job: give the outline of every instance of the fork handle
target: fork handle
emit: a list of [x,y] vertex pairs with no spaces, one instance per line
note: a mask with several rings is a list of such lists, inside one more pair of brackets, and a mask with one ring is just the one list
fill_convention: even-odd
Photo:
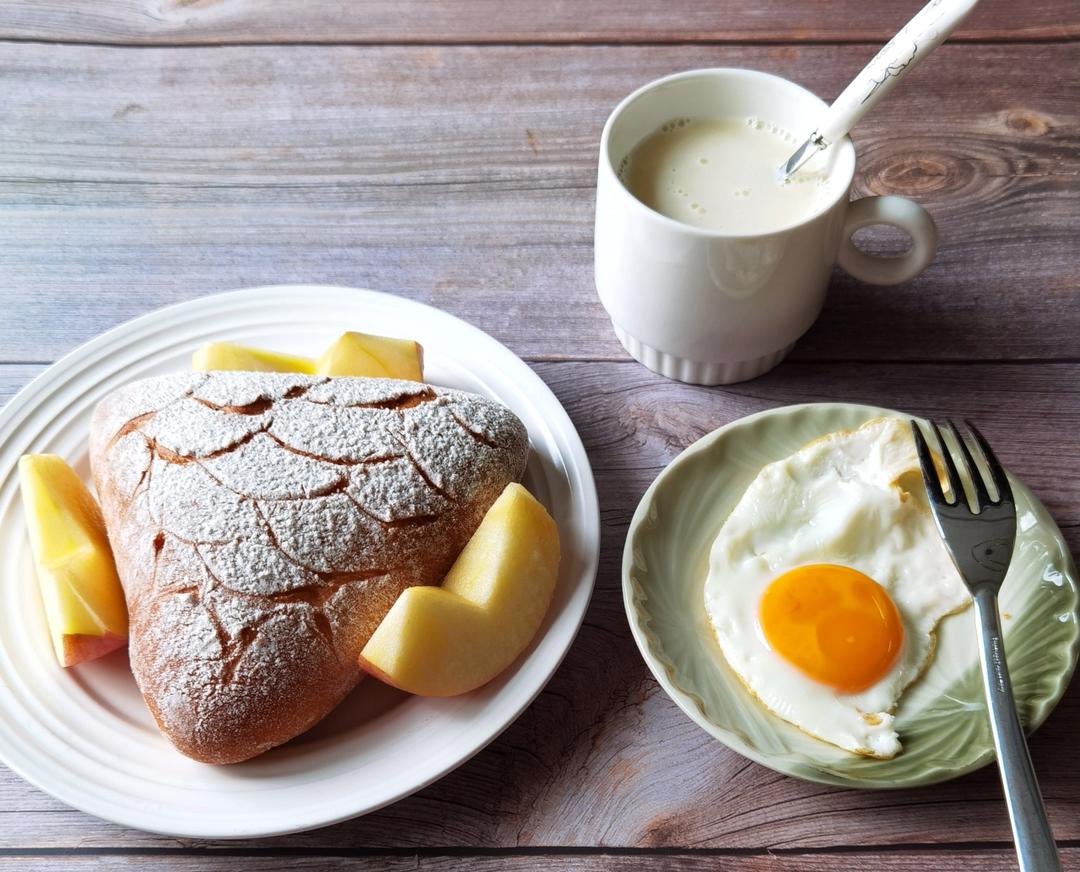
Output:
[[1006,662],[996,591],[988,586],[977,590],[974,596],[984,686],[993,737],[1020,869],[1024,872],[1056,872],[1062,868],[1017,712]]

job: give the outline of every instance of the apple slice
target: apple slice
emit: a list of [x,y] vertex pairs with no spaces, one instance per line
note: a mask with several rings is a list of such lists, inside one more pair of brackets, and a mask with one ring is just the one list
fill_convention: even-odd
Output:
[[192,357],[192,369],[196,371],[228,370],[233,371],[292,372],[307,374],[315,374],[315,361],[310,358],[284,354],[252,347],[244,346],[228,342],[208,342],[199,348]]
[[58,661],[65,667],[100,657],[127,644],[127,610],[100,509],[81,479],[61,457],[43,454],[21,456],[19,463],[20,486],[39,587],[43,598],[47,621]]
[[523,486],[510,483],[490,509],[446,576],[442,587],[420,586],[408,588],[401,594],[359,655],[361,667],[381,680],[406,691],[424,696],[452,696],[483,686],[513,662],[534,637],[549,606],[558,575],[560,550],[557,526],[545,509]]
[[410,340],[352,332],[346,332],[317,359],[316,374],[331,376],[361,376],[423,381],[423,350],[420,344]]

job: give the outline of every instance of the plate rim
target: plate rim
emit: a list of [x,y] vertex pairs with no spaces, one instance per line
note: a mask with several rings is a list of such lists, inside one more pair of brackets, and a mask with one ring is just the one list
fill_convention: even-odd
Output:
[[[638,650],[653,676],[665,692],[690,719],[714,739],[741,756],[780,774],[812,783],[851,789],[894,790],[922,787],[944,782],[978,770],[993,762],[996,756],[992,749],[987,757],[953,770],[933,770],[927,778],[900,782],[862,782],[855,778],[829,777],[815,769],[796,769],[784,766],[768,755],[748,746],[735,734],[711,722],[687,693],[677,686],[652,650],[642,623],[644,619],[635,604],[632,574],[635,544],[642,526],[654,501],[654,495],[673,468],[701,453],[733,430],[752,425],[760,419],[810,409],[842,409],[924,421],[923,417],[880,406],[839,401],[784,404],[736,418],[701,436],[681,451],[658,473],[641,498],[630,521],[624,543],[621,567],[621,586],[625,613]],[[1080,630],[1074,634],[1069,653],[1069,668],[1062,673],[1059,692],[1041,719],[1029,726],[1028,735],[1037,730],[1056,707],[1067,689],[1076,668],[1080,651]],[[1068,548],[1063,548],[1074,579],[1078,573]],[[1038,498],[1029,491],[1035,506],[1050,516]],[[1010,479],[1028,489],[1009,473]],[[1059,529],[1055,538],[1062,543]]]
[[[308,291],[356,298],[389,299],[406,309],[423,310],[467,333],[478,334],[521,363],[523,379],[514,378],[516,386],[546,393],[564,417],[562,433],[572,456],[558,458],[574,464],[564,469],[568,490],[581,505],[581,517],[573,520],[581,542],[581,570],[573,581],[566,608],[573,613],[564,644],[516,704],[489,729],[487,734],[443,765],[378,802],[331,814],[315,814],[294,826],[237,829],[226,826],[196,831],[188,826],[153,825],[144,820],[109,813],[82,801],[87,792],[47,777],[41,778],[19,759],[13,760],[6,746],[0,743],[0,762],[26,782],[72,808],[115,824],[167,836],[232,840],[279,836],[325,827],[375,812],[430,786],[469,761],[507,730],[531,705],[555,675],[576,640],[594,593],[600,556],[601,524],[598,495],[591,463],[578,429],[554,391],[521,357],[488,332],[451,313],[415,299],[389,292],[334,284],[305,283],[265,285],[201,295],[160,307],[120,322],[62,355],[15,393],[0,410],[0,447],[21,428],[35,409],[35,397],[43,391],[52,392],[79,374],[81,365],[107,355],[144,336],[143,331],[166,323],[172,314],[196,314],[203,308],[209,318],[217,306]],[[339,329],[328,321],[328,330]],[[110,801],[107,809],[117,808]]]

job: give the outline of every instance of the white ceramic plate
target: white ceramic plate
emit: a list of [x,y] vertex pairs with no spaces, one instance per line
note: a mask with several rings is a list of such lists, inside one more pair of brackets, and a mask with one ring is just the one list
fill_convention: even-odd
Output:
[[[0,411],[0,759],[21,776],[71,806],[123,825],[178,836],[213,838],[255,837],[309,829],[363,814],[411,794],[457,767],[499,735],[545,686],[571,644],[585,612],[594,582],[599,548],[599,511],[590,465],[577,432],[556,397],[525,363],[484,332],[434,308],[383,293],[321,286],[281,286],[228,293],[166,308],[111,330],[52,365]],[[209,339],[227,339],[302,354],[314,355],[345,329],[415,338],[425,346],[425,373],[430,382],[491,396],[511,408],[528,427],[532,449],[524,484],[546,505],[560,526],[563,559],[556,594],[540,634],[515,665],[482,690],[456,698],[428,699],[407,696],[369,679],[314,730],[250,762],[226,767],[206,766],[183,757],[159,734],[131,676],[125,651],[65,671],[55,663],[35,582],[18,491],[16,464],[21,453],[53,452],[67,458],[88,480],[87,439],[91,409],[108,391],[140,377],[187,370],[193,349]]]

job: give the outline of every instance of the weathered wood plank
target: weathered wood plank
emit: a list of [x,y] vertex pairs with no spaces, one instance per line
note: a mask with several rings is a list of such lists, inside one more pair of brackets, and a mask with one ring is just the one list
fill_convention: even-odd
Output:
[[[310,833],[248,843],[248,847],[280,847],[298,851],[382,848],[608,846],[769,850],[950,843],[1003,843],[1010,832],[994,768],[931,789],[894,792],[844,792],[798,782],[746,761],[713,741],[681,713],[650,677],[627,628],[618,581],[623,537],[636,502],[660,469],[689,442],[729,420],[779,404],[821,399],[871,402],[925,414],[976,418],[1004,461],[1044,499],[1076,552],[1080,546],[1080,364],[976,365],[789,363],[762,379],[727,389],[694,388],[667,382],[633,363],[538,363],[535,368],[560,398],[582,434],[596,474],[603,521],[602,556],[597,588],[580,635],[547,690],[507,732],[468,764],[415,796],[365,818]],[[198,847],[207,843],[164,838],[122,829],[63,808],[0,769],[0,851],[58,848],[76,843],[85,849]],[[1080,684],[1075,684],[1031,743],[1032,753],[1058,839],[1080,839],[1080,760],[1075,753],[1075,726],[1080,720]],[[0,386],[31,377],[36,367],[0,367]]]
[[[0,870],[39,872],[48,869],[62,869],[74,872],[158,869],[179,872],[216,872],[240,867],[249,872],[277,872],[281,870],[356,870],[443,872],[467,868],[476,872],[533,872],[537,870],[556,872],[629,872],[646,869],[674,872],[712,872],[718,868],[732,872],[782,872],[795,869],[804,872],[829,872],[838,868],[874,869],[878,872],[905,872],[932,869],[942,872],[992,872],[1015,869],[1015,854],[1008,847],[991,850],[941,851],[916,850],[884,852],[872,850],[840,853],[735,855],[709,853],[657,855],[645,852],[628,854],[576,853],[471,856],[467,854],[382,855],[368,854],[342,856],[327,855],[277,857],[265,854],[224,856],[169,854],[108,856],[61,855],[0,857]],[[1061,852],[1066,869],[1080,861],[1080,849],[1068,847]]]
[[[942,364],[820,363],[792,360],[755,381],[718,388],[690,386],[662,379],[633,361],[589,364],[566,362],[534,363],[534,367],[562,400],[585,441],[594,468],[635,473],[630,490],[621,489],[609,495],[614,509],[624,511],[626,522],[651,479],[685,446],[728,421],[774,406],[810,402],[853,402],[880,405],[930,417],[973,417],[991,439],[1003,461],[1034,489],[1061,525],[1080,526],[1080,470],[1073,461],[1080,456],[1080,364]],[[0,364],[0,407],[45,367],[40,365]]]
[[[920,0],[871,8],[856,1],[792,4],[777,1],[730,0],[720,3],[697,0],[657,3],[646,0],[593,0],[589,3],[531,3],[524,0],[444,0],[440,2],[373,0],[360,4],[331,0],[309,0],[300,7],[285,0],[165,0],[77,0],[60,4],[44,4],[30,0],[0,1],[0,38],[136,44],[317,43],[516,42],[819,41],[887,40],[921,6]],[[1009,0],[985,0],[953,38],[971,40],[1058,39],[1080,35],[1080,13],[1068,0],[1048,0],[1026,7],[1021,17]]]
[[0,363],[0,409],[4,406],[19,390],[45,369],[44,365]]
[[[0,75],[5,83],[5,122],[0,128],[0,311],[9,327],[0,338],[0,361],[49,360],[123,319],[191,296],[265,283],[320,282],[390,289],[438,305],[479,325],[533,358],[624,358],[593,288],[591,248],[596,147],[604,118],[619,98],[644,81],[675,69],[715,65],[754,66],[801,80],[820,93],[833,96],[867,57],[866,46],[473,47],[258,47],[144,49],[0,44]],[[1074,356],[1080,325],[1080,186],[1080,81],[1029,72],[1080,66],[1080,44],[1010,46],[946,45],[858,131],[860,193],[910,193],[927,206],[941,224],[938,261],[918,280],[900,288],[871,288],[837,276],[829,308],[796,353],[805,359],[1053,358]]]

